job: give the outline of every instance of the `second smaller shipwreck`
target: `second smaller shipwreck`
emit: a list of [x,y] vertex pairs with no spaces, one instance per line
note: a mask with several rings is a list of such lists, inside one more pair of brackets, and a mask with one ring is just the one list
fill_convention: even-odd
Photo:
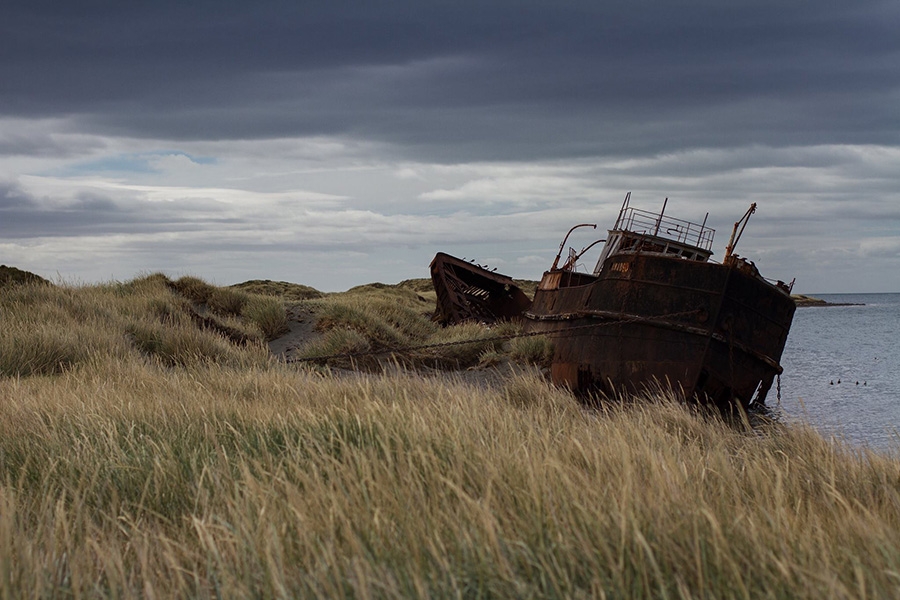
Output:
[[468,321],[491,323],[501,320],[508,320],[521,317],[531,306],[531,300],[515,283],[512,278],[486,269],[480,266],[447,254],[439,252],[430,264],[431,277],[437,296],[437,308],[433,319],[443,325],[450,325]]

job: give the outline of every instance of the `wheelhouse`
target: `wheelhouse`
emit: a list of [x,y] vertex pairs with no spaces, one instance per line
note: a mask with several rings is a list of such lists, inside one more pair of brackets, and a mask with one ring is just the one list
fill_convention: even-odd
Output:
[[627,196],[614,227],[608,231],[608,237],[592,274],[598,275],[602,272],[604,264],[611,255],[622,253],[654,253],[693,261],[706,262],[712,255],[712,246],[715,230],[706,226],[706,219],[700,224],[665,216],[665,202],[660,213],[640,210],[628,206],[630,199],[630,192]]

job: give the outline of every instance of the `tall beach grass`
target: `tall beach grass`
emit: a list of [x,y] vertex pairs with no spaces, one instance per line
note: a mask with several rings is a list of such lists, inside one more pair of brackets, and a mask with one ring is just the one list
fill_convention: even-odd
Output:
[[[896,597],[900,591],[900,458],[824,440],[809,427],[771,423],[752,429],[731,426],[658,394],[650,400],[584,410],[567,392],[549,386],[537,371],[526,370],[495,386],[472,385],[454,376],[424,377],[412,371],[339,377],[268,360],[262,342],[238,344],[184,312],[185,295],[173,290],[169,280],[153,276],[127,283],[86,288],[0,289],[3,370],[0,376],[0,597],[288,597],[377,598],[396,597],[821,598]],[[194,345],[183,360],[163,360],[164,353],[140,347],[133,326],[152,323],[161,339],[195,330],[221,346]],[[45,345],[71,357],[48,360]],[[235,326],[251,327],[245,316],[233,316]],[[9,326],[17,332],[16,345],[6,342]],[[428,340],[437,331],[422,331],[417,339]]]
[[545,364],[546,360],[536,359],[528,349],[540,347],[539,354],[552,347],[546,339],[534,340],[533,344],[508,344],[501,338],[522,332],[520,323],[502,322],[489,326],[475,323],[464,323],[442,328],[432,321],[436,298],[435,293],[422,291],[423,280],[407,280],[395,286],[376,284],[356,287],[343,293],[331,294],[306,304],[316,313],[316,328],[324,335],[308,343],[297,355],[303,359],[346,354],[373,353],[362,357],[335,357],[327,361],[330,365],[380,368],[386,355],[412,366],[426,366],[448,369],[470,368],[484,362],[487,354],[502,359],[508,357],[524,363]]

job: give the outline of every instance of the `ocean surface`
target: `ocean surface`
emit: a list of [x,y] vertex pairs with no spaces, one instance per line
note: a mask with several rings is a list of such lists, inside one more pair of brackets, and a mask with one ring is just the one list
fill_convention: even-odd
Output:
[[781,361],[784,371],[781,377],[781,402],[779,408],[774,384],[765,402],[786,421],[801,420],[806,421],[826,436],[841,438],[854,445],[883,450],[900,450],[900,293],[885,294],[810,294],[832,303],[854,303],[858,306],[801,307],[797,309]]

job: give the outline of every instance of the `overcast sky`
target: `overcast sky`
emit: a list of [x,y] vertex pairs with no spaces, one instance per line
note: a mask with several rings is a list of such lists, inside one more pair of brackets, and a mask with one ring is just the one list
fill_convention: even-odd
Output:
[[759,206],[738,247],[768,277],[796,281],[799,292],[900,291],[900,1],[630,0],[626,2],[506,0],[270,2],[133,2],[5,0],[0,8],[0,262],[73,283],[129,279],[144,273],[192,274],[222,285],[253,279],[287,280],[331,291],[366,283],[428,276],[427,267],[436,250],[475,259],[516,277],[536,279],[549,267],[565,231],[578,222],[598,223],[598,232],[581,231],[569,242],[578,249],[605,235],[628,190],[636,207],[657,210],[668,196],[667,214],[716,227],[715,256],[721,258],[733,223],[753,201]]

